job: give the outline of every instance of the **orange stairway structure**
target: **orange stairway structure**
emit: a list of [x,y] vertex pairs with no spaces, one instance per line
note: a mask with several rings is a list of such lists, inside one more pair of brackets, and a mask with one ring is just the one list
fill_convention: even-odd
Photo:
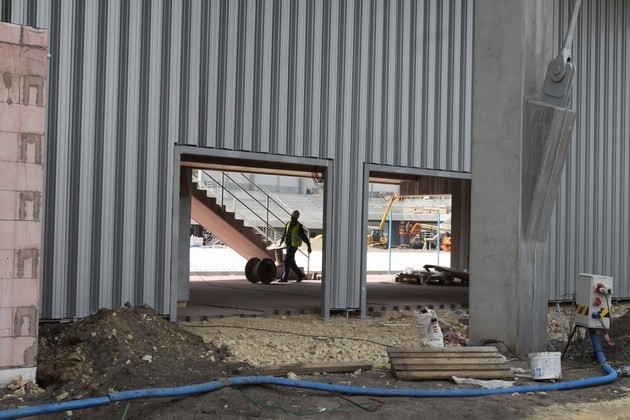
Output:
[[273,252],[266,249],[268,245],[264,237],[253,228],[245,225],[243,220],[237,218],[233,212],[226,211],[225,206],[219,205],[214,197],[209,197],[205,189],[198,188],[197,182],[192,182],[191,217],[198,223],[247,260],[254,258],[263,259],[268,258],[275,259]]

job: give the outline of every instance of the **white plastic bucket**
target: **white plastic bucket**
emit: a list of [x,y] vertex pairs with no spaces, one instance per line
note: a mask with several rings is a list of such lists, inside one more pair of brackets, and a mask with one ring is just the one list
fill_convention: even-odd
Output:
[[561,352],[539,352],[529,354],[530,360],[530,365],[532,373],[532,379],[538,380],[561,379],[562,373],[560,359],[561,361]]

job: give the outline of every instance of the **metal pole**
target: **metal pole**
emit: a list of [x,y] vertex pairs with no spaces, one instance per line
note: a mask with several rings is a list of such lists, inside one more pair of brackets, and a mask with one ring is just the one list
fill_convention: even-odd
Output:
[[436,244],[437,248],[437,264],[435,265],[440,265],[440,217],[440,210],[438,207],[437,222],[437,240]]
[[225,173],[223,172],[221,172],[221,206],[225,205],[224,204],[224,191]]
[[388,274],[391,274],[391,270],[392,250],[391,244],[392,236],[392,225],[393,215],[392,217],[393,210],[392,212],[390,208],[389,216],[388,237],[388,243],[389,257],[388,270]]
[[266,196],[266,224],[265,228],[266,236],[266,241],[269,242],[269,196]]

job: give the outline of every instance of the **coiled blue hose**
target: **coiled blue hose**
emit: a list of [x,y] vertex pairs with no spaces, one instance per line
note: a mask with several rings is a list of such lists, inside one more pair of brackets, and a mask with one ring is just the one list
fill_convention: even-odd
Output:
[[8,410],[0,412],[0,420],[47,414],[71,410],[76,410],[106,405],[116,402],[140,399],[153,398],[180,397],[212,392],[227,387],[237,387],[247,385],[276,385],[354,395],[389,397],[462,397],[483,396],[510,393],[550,391],[576,389],[602,385],[613,382],[617,379],[617,372],[607,364],[600,342],[595,330],[590,330],[590,335],[597,360],[607,375],[598,377],[582,379],[569,382],[540,385],[511,387],[496,389],[450,390],[429,390],[405,388],[401,389],[383,388],[366,388],[351,386],[327,384],[315,382],[265,376],[233,377],[195,385],[167,388],[144,389],[110,393],[103,397]]

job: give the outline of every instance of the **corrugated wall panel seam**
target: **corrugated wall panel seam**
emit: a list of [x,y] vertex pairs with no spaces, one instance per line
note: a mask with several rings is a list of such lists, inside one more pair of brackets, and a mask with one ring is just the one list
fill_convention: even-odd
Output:
[[160,49],[161,53],[158,94],[156,98],[157,106],[157,136],[158,140],[157,149],[157,173],[166,175],[156,179],[157,189],[155,204],[156,208],[156,218],[154,228],[156,232],[156,237],[154,249],[155,253],[155,284],[156,306],[163,308],[169,307],[170,301],[170,289],[167,281],[169,277],[165,274],[171,271],[167,266],[160,270],[160,261],[169,261],[170,249],[167,245],[168,228],[170,223],[166,204],[170,197],[167,180],[172,178],[168,167],[169,157],[169,115],[170,111],[169,102],[161,99],[164,93],[170,91],[171,30],[172,0],[163,0],[161,17],[162,23],[160,38]]
[[[69,104],[71,66],[72,60],[68,59],[72,56],[71,50],[73,29],[72,20],[73,13],[68,3],[60,3],[60,13],[59,26],[61,37],[57,55],[60,63],[59,81],[60,87],[58,105],[58,123],[57,131],[49,134],[48,141],[64,140],[57,142],[58,152],[56,156],[57,160],[55,167],[57,182],[53,190],[56,197],[55,219],[52,223],[58,224],[59,228],[52,249],[54,253],[54,271],[52,275],[57,281],[57,286],[53,291],[53,304],[56,308],[60,308],[60,315],[64,317],[68,315],[70,303],[67,302],[68,276],[67,252],[66,245],[70,239],[67,221],[69,202],[68,189],[70,165],[68,161],[69,140],[69,124],[66,116],[71,114]],[[45,222],[50,219],[45,215]]]
[[[159,193],[161,177],[152,174],[159,174],[159,151],[161,143],[153,139],[159,139],[159,118],[161,90],[162,51],[162,30],[164,26],[164,0],[152,1],[149,13],[144,16],[150,26],[150,39],[148,43],[151,53],[148,58],[147,70],[148,74],[147,86],[146,143],[146,165],[144,183],[145,189],[144,193],[146,210],[143,229],[146,246],[142,249],[144,262],[143,285],[142,295],[136,297],[135,303],[139,305],[147,301],[160,302],[158,290],[164,290],[165,286],[162,281],[163,277],[157,273],[163,270],[157,270],[158,264],[162,259],[157,257],[158,239],[162,225],[158,220],[161,206],[157,200]],[[170,19],[170,15],[166,15],[166,19]]]
[[[181,143],[186,144],[189,138],[188,133],[189,119],[188,105],[189,107],[189,71],[184,67],[180,75],[179,84],[179,90],[180,94],[179,99],[179,107],[180,111],[179,116],[180,122],[179,126],[178,141]],[[181,56],[182,63],[188,63],[190,59],[190,48],[191,26],[190,22],[192,18],[190,10],[192,0],[182,0],[182,12],[181,21],[179,27],[181,31],[181,42],[180,46]]]
[[129,300],[134,304],[144,304],[145,286],[145,270],[150,267],[145,267],[145,247],[150,247],[151,243],[147,242],[146,219],[151,220],[147,202],[148,197],[153,191],[149,187],[149,183],[147,179],[148,141],[149,97],[150,65],[151,40],[153,36],[150,22],[151,18],[152,0],[142,0],[138,25],[140,30],[138,77],[138,109],[137,132],[129,134],[136,137],[136,145],[137,151],[135,164],[137,172],[135,183],[137,202],[134,209],[135,229],[134,270],[133,268],[134,288]]
[[[49,52],[51,56],[49,61],[48,106],[48,114],[46,130],[45,161],[45,191],[54,191],[57,183],[56,171],[57,161],[57,149],[56,134],[58,130],[59,94],[59,82],[51,83],[59,80],[60,70],[59,50],[60,46],[60,34],[57,29],[60,24],[60,8],[58,4],[51,7],[49,30]],[[43,230],[41,276],[41,305],[40,314],[45,317],[53,317],[53,307],[62,305],[55,305],[53,298],[55,294],[53,281],[42,281],[46,279],[53,279],[55,257],[54,246],[56,234],[55,223],[50,223],[56,219],[56,194],[46,193],[44,197],[44,217]]]
[[138,206],[142,204],[143,199],[140,195],[138,178],[142,177],[144,166],[138,166],[143,139],[137,137],[142,123],[141,118],[146,109],[141,109],[143,93],[142,88],[141,71],[143,63],[141,61],[142,48],[149,48],[141,43],[143,35],[142,14],[145,5],[144,1],[130,2],[129,15],[130,22],[128,43],[130,53],[128,58],[127,77],[135,82],[127,86],[127,95],[128,107],[126,115],[125,150],[126,155],[125,172],[124,218],[123,245],[124,250],[123,259],[123,285],[120,305],[134,301],[134,296],[141,278],[134,277],[145,267],[137,268],[136,259],[138,255],[138,241],[144,241],[144,237],[138,237],[139,221],[137,215]]
[[101,218],[92,221],[100,225],[102,241],[100,257],[100,265],[93,270],[99,272],[97,301],[91,308],[107,307],[113,300],[115,286],[119,280],[114,276],[118,269],[115,263],[119,247],[115,246],[118,230],[115,223],[118,204],[117,195],[118,191],[117,155],[120,143],[117,139],[119,107],[121,105],[118,101],[119,95],[118,89],[120,76],[118,71],[120,64],[119,50],[121,33],[119,29],[121,23],[119,10],[121,1],[109,1],[105,12],[100,18],[104,20],[107,27],[107,40],[105,46],[101,45],[104,56],[104,87],[103,106],[103,157],[102,202],[110,204],[101,206]]
[[114,218],[114,255],[113,264],[114,270],[112,280],[112,293],[110,305],[115,307],[122,304],[123,285],[124,275],[123,269],[124,243],[123,237],[125,216],[124,209],[124,201],[126,170],[125,164],[126,158],[126,151],[127,111],[128,107],[127,90],[129,83],[127,72],[129,57],[129,46],[128,42],[130,30],[129,13],[129,2],[121,2],[118,10],[119,20],[119,32],[118,65],[117,104],[116,125],[117,129],[116,136],[115,177]]
[[199,73],[200,63],[206,55],[200,50],[202,40],[200,35],[202,30],[203,24],[201,20],[201,12],[204,0],[191,0],[189,12],[190,16],[188,20],[189,27],[185,29],[188,37],[186,68],[181,70],[187,72],[186,82],[187,84],[186,91],[187,97],[181,99],[189,101],[186,106],[187,115],[184,120],[187,125],[186,134],[186,140],[192,144],[199,144],[201,137],[199,131],[200,109],[199,105],[201,96],[205,94],[200,88],[200,80]]
[[72,53],[75,58],[72,65],[71,72],[70,111],[69,131],[70,145],[68,160],[70,165],[68,178],[69,184],[69,208],[66,223],[69,227],[68,237],[72,238],[68,243],[67,263],[68,269],[68,283],[66,291],[69,306],[68,310],[72,313],[78,312],[81,299],[79,294],[80,290],[78,266],[80,214],[81,161],[82,163],[81,152],[82,148],[87,146],[82,145],[83,101],[84,54],[85,22],[85,4],[82,2],[75,7],[73,21],[73,34]]
[[[105,103],[106,73],[107,69],[106,63],[108,40],[107,31],[108,27],[107,2],[100,2],[97,17],[97,53],[95,70],[97,74],[96,78],[94,99],[96,102],[95,119],[93,131],[95,151],[92,158],[92,166],[96,168],[92,182],[92,186],[94,193],[94,203],[103,203],[104,164],[105,124]],[[101,271],[102,237],[102,223],[103,215],[102,206],[95,204],[92,208],[91,220],[93,233],[92,247],[90,247],[90,269],[89,273],[91,294],[88,298],[90,308],[99,306],[99,298]]]
[[[96,67],[98,44],[98,31],[84,31],[82,51],[77,51],[82,57],[80,104],[82,115],[77,141],[81,143],[80,157],[79,162],[72,161],[77,167],[79,179],[76,195],[78,200],[76,225],[79,232],[85,232],[77,237],[76,267],[77,285],[76,299],[78,307],[83,306],[89,308],[94,294],[92,290],[91,267],[91,250],[95,248],[94,252],[100,253],[100,243],[96,243],[95,231],[93,227],[92,219],[93,207],[100,201],[95,201],[95,187],[94,182],[79,182],[83,179],[93,180],[98,177],[97,173],[101,170],[101,160],[95,166],[86,162],[94,161],[94,156],[98,146],[96,141],[87,142],[83,140],[94,135],[96,107]],[[84,13],[84,27],[98,27],[98,14],[99,10],[96,3],[86,3]]]

